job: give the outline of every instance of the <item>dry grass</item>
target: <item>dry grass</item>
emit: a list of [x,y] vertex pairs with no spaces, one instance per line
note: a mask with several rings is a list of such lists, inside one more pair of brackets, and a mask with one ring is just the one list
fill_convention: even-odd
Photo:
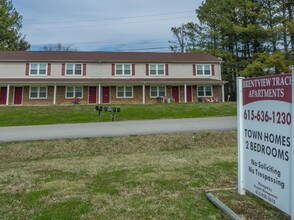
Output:
[[[221,219],[227,218],[209,202],[205,199],[205,189],[237,187],[237,153],[236,132],[211,133],[137,136],[110,138],[40,141],[28,142],[19,142],[0,144],[0,199],[1,203],[0,214],[5,219],[32,219],[94,219],[98,217],[104,219]],[[272,217],[281,219],[287,217],[275,209],[272,213],[266,210],[265,219]],[[232,192],[228,190],[218,194],[228,201]],[[232,195],[237,204],[245,201],[243,197]],[[240,214],[246,217],[247,210],[237,209]],[[261,212],[269,206],[261,205]]]

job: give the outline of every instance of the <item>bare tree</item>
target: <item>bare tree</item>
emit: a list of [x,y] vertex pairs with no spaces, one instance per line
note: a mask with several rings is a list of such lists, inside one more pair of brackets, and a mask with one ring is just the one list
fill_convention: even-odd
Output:
[[174,52],[178,52],[183,53],[185,52],[186,44],[186,37],[184,29],[185,29],[185,25],[180,26],[182,27],[172,27],[171,30],[173,32],[174,36],[176,39],[176,41],[169,41],[170,44],[174,44],[170,46],[171,51]]
[[49,44],[44,46],[43,49],[45,51],[77,51],[78,49],[74,47],[73,47],[70,45],[65,45],[61,43],[58,43],[54,44]]

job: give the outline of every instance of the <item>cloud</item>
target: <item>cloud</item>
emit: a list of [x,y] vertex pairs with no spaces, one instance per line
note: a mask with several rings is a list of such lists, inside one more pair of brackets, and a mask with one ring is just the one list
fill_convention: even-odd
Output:
[[195,10],[200,4],[202,0],[187,0],[183,1],[173,0],[123,0],[102,0],[98,1],[90,0],[70,0],[48,1],[30,0],[26,1],[16,0],[13,3],[16,9],[23,17],[23,28],[21,31],[32,46],[32,50],[38,50],[42,45],[60,42],[64,44],[69,44],[81,50],[125,50],[125,51],[137,49],[163,48],[164,52],[169,45],[168,41],[172,39],[171,27],[192,21],[196,22]]

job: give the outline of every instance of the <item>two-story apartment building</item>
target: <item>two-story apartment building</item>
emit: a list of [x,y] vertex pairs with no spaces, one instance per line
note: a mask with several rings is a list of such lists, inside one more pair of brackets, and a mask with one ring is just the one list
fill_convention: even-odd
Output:
[[61,105],[72,104],[73,97],[78,97],[81,104],[121,104],[125,103],[140,104],[155,103],[164,98],[170,101],[185,103],[190,102],[195,102],[208,97],[214,97],[221,101],[224,101],[224,82],[221,77],[221,61],[212,55],[205,53],[158,53],[136,52],[49,52],[17,51],[15,52],[0,52],[0,105]]

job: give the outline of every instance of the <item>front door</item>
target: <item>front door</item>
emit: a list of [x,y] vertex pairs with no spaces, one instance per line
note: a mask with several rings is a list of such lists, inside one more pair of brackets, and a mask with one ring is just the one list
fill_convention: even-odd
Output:
[[187,91],[186,89],[187,95],[187,102],[192,102],[192,86],[187,86]]
[[6,104],[7,92],[7,87],[1,87],[0,90],[0,105],[5,105]]
[[103,87],[102,90],[102,102],[105,103],[110,103],[110,88],[108,87]]
[[22,104],[22,98],[23,88],[21,87],[15,87],[14,94],[14,103],[15,105],[19,105]]
[[97,88],[95,87],[89,87],[89,104],[96,104],[97,102]]
[[179,102],[179,87],[177,86],[172,86],[172,97],[173,97],[175,102]]

